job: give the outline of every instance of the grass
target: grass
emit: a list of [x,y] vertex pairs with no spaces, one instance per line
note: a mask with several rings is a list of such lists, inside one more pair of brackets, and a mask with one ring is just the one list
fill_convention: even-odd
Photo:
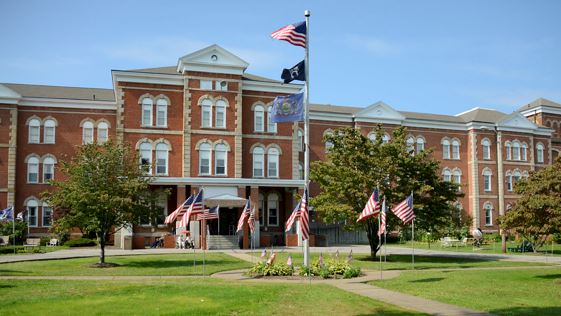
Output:
[[[425,242],[420,242],[416,241],[414,245],[416,249],[434,250],[443,251],[477,253],[500,254],[502,253],[500,242],[491,242],[490,244],[484,245],[480,248],[475,248],[471,245],[465,246],[442,247],[440,241],[433,242],[429,245]],[[536,255],[561,255],[561,244],[554,243],[553,245],[550,243],[541,247]],[[388,244],[388,247],[412,247],[413,245],[409,240],[408,242],[402,243]],[[507,241],[507,248],[515,248],[520,246],[521,242]],[[507,254],[517,255],[515,254],[534,255],[533,252],[520,253],[508,251]]]
[[[80,276],[84,275],[99,276],[118,276],[141,275],[153,276],[178,275],[203,275],[203,254],[186,253],[182,254],[141,255],[131,256],[118,256],[106,257],[106,262],[118,264],[118,267],[108,268],[90,268],[89,266],[98,261],[98,257],[73,259],[20,262],[0,264],[0,275],[11,276],[63,276],[67,275]],[[250,264],[222,253],[207,253],[205,257],[205,275],[222,271],[249,268]],[[195,257],[195,265],[192,264]]]
[[0,288],[11,294],[3,296],[0,315],[72,315],[79,311],[80,315],[229,315],[298,315],[304,313],[312,315],[404,315],[422,315],[346,292],[327,285],[262,284],[256,283],[235,283],[209,278],[198,278],[182,280],[133,281],[67,281],[36,280],[32,281],[18,280],[0,281]]
[[[421,256],[415,255],[415,269],[433,269],[456,268],[500,267],[514,267],[535,266],[546,265],[541,263],[534,263],[518,262],[494,260],[476,259],[428,256]],[[389,255],[386,262],[381,263],[384,270],[404,270],[411,269],[411,255]],[[355,254],[350,265],[363,269],[374,270],[378,270],[380,267],[379,259],[372,260],[369,255],[359,254]],[[299,252],[288,253],[286,252],[277,252],[277,262],[286,262],[288,254],[292,254],[294,265],[298,266],[303,264],[303,255]],[[323,254],[324,260],[328,260],[328,258],[333,258],[335,254]],[[313,252],[311,255],[312,261],[318,259],[319,254]],[[348,254],[341,254],[339,259],[344,260]],[[259,257],[261,253],[254,252],[253,255]]]
[[561,268],[557,267],[551,268],[499,270],[442,271],[415,271],[403,272],[398,278],[380,281],[372,281],[371,284],[385,288],[443,302],[467,307],[500,315],[561,315]]

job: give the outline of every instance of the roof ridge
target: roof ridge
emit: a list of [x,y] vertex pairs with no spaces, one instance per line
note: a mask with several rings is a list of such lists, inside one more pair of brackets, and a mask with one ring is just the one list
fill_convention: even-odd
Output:
[[479,110],[485,110],[499,112],[498,110],[490,108],[476,107],[474,107],[472,108],[462,112],[455,115],[453,116],[461,116],[467,114],[467,113]]
[[10,83],[5,82],[1,83],[0,84],[3,85],[11,85],[30,86],[38,86],[45,87],[62,88],[66,88],[85,89],[93,89],[114,90],[113,88],[107,88],[87,87],[70,86],[56,85],[36,84],[15,83]]

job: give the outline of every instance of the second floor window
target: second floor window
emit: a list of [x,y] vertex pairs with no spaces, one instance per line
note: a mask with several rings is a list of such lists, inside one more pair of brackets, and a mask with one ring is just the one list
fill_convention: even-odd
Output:
[[108,133],[108,124],[105,122],[100,122],[97,127],[97,142],[100,144],[105,143],[108,139],[109,138]]
[[151,173],[152,159],[152,144],[148,142],[143,142],[145,143],[140,144],[139,149],[140,163],[143,168],[146,168],[146,173]]
[[272,111],[273,107],[271,106],[269,106],[267,110],[267,132],[272,133],[276,133],[277,131],[277,123],[272,122]]
[[30,157],[27,162],[28,171],[27,174],[27,182],[30,183],[38,183],[39,181],[39,158],[35,157]]
[[156,105],[156,126],[159,127],[167,127],[167,117],[168,103],[166,99],[161,98],[157,100]]
[[49,119],[44,122],[44,143],[49,144],[54,144],[55,142],[55,128],[56,124],[54,120],[50,119]]
[[482,155],[484,160],[489,160],[491,159],[490,154],[490,142],[488,139],[484,139],[482,142]]
[[268,165],[268,177],[272,178],[276,178],[279,177],[279,153],[278,149],[274,148],[270,148],[267,153]]
[[51,226],[52,218],[52,208],[43,203],[42,212],[43,217],[42,226],[45,227],[49,227]]
[[144,98],[142,101],[141,105],[142,109],[142,116],[141,120],[142,124],[140,125],[147,127],[152,126],[152,114],[153,102],[151,98]]
[[36,144],[40,143],[40,121],[37,119],[33,119],[29,121],[29,137],[28,142]]
[[54,179],[54,159],[51,157],[47,157],[43,159],[43,182],[45,183],[49,181],[50,180]]
[[484,191],[487,192],[491,192],[491,178],[492,174],[490,170],[485,170],[483,173],[484,187]]
[[254,107],[254,131],[257,132],[264,132],[264,107],[260,105],[258,105]]
[[453,140],[452,143],[452,159],[460,159],[460,142],[457,140]]
[[226,103],[222,100],[217,100],[216,103],[216,110],[215,127],[220,128],[226,128]]
[[536,147],[536,157],[537,163],[544,163],[544,145],[540,143],[538,143]]
[[215,148],[215,175],[226,175],[227,151],[227,147],[223,144],[217,144]]
[[200,145],[199,150],[199,174],[202,175],[210,175],[211,165],[211,145],[207,143],[204,143]]
[[168,173],[168,151],[169,149],[167,144],[165,143],[158,143],[156,146],[155,150],[156,158],[156,174],[159,175],[167,175]]
[[264,177],[264,149],[261,147],[255,147],[253,151],[253,177]]
[[450,142],[447,140],[443,140],[442,143],[443,159],[450,159]]
[[86,121],[88,122],[84,122],[83,127],[83,144],[92,144],[94,140],[94,124],[90,121]]
[[208,99],[206,99],[202,101],[201,106],[201,116],[202,114],[201,121],[201,126],[204,128],[208,128],[212,127],[212,101]]

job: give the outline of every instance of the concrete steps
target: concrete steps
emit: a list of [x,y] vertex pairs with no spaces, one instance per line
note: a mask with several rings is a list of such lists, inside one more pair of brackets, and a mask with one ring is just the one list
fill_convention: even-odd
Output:
[[209,250],[218,249],[239,249],[238,240],[238,236],[236,235],[209,235],[211,236],[207,236],[208,240],[208,248]]

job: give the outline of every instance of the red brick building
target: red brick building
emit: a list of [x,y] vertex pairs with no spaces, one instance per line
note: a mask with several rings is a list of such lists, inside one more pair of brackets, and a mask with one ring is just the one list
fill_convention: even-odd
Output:
[[[120,246],[126,236],[132,236],[139,247],[172,230],[163,224],[163,218],[192,193],[204,188],[206,206],[221,205],[220,220],[209,223],[210,235],[234,236],[234,228],[246,198],[259,206],[259,240],[262,245],[285,243],[284,223],[294,204],[294,194],[303,187],[303,131],[301,123],[270,123],[268,113],[273,97],[299,92],[301,85],[289,84],[245,73],[248,63],[216,44],[179,58],[176,66],[133,70],[112,70],[113,89],[79,88],[0,83],[0,209],[13,204],[17,211],[27,209],[31,235],[48,235],[52,210],[40,197],[40,193],[48,189],[47,179],[58,178],[57,163],[73,154],[76,146],[90,142],[103,142],[109,138],[128,143],[139,152],[141,162],[152,164],[151,173],[156,177],[153,186],[170,188],[172,195],[161,202],[165,210],[154,229],[148,222],[117,234],[115,240]],[[487,109],[475,108],[454,116],[400,111],[382,102],[363,108],[314,104],[310,108],[310,161],[325,159],[326,146],[322,136],[340,127],[356,127],[370,137],[378,124],[383,124],[387,140],[391,139],[391,130],[398,126],[406,126],[410,135],[408,141],[415,151],[433,147],[435,157],[441,160],[444,180],[457,182],[466,195],[455,205],[468,211],[474,219],[473,225],[489,232],[498,230],[495,219],[517,198],[512,189],[515,182],[532,171],[550,163],[559,155],[561,148],[561,104],[543,99],[539,99],[509,114]],[[328,243],[365,240],[361,234],[344,232],[336,226],[312,224],[312,234],[326,236]],[[196,237],[199,233],[199,223],[194,221],[189,228]],[[238,237],[229,237],[232,243]]]

